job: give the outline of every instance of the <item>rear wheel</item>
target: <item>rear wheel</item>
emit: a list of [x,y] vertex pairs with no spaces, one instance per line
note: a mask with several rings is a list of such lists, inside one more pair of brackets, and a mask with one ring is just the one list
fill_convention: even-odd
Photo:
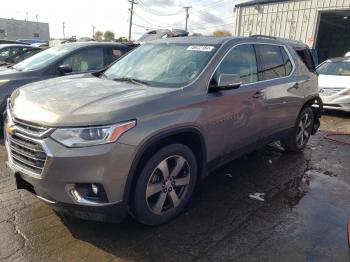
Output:
[[180,144],[172,144],[161,149],[150,158],[145,165],[138,179],[135,190],[134,207],[134,213],[137,220],[142,223],[149,225],[158,225],[169,221],[181,213],[188,203],[195,187],[197,176],[197,165],[195,157],[193,153],[187,146]]
[[303,109],[298,118],[298,120],[294,129],[290,136],[286,138],[281,140],[281,143],[284,148],[288,151],[295,152],[299,152],[303,150],[307,144],[311,135],[313,127],[314,121],[314,115],[313,110],[309,107]]

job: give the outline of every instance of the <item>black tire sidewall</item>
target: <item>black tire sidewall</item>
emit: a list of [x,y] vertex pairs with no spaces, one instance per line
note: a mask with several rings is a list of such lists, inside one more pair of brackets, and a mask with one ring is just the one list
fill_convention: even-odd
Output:
[[[162,148],[153,155],[145,164],[137,181],[135,188],[134,198],[133,205],[133,209],[136,219],[140,222],[147,225],[157,225],[165,223],[169,221],[174,218],[182,212],[187,205],[189,201],[194,190],[197,178],[197,162],[195,157],[192,151],[186,146],[182,144],[172,144]],[[149,208],[146,199],[146,192],[147,184],[152,173],[158,164],[162,161],[168,157],[174,155],[179,155],[185,158],[189,165],[191,177],[190,183],[189,183],[185,197],[181,201],[181,202],[175,209],[171,210],[165,214],[161,215],[154,214]]]

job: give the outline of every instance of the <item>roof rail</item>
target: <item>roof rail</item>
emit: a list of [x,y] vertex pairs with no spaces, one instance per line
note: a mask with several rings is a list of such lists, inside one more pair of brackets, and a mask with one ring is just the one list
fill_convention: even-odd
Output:
[[307,46],[308,45],[299,40],[295,40],[287,38],[283,38],[270,36],[264,35],[252,35],[249,37],[256,38],[263,38],[268,39],[275,40],[288,43],[292,45],[305,46]]
[[252,35],[249,37],[254,38],[265,38],[270,39],[277,40],[277,38],[272,36],[262,35]]

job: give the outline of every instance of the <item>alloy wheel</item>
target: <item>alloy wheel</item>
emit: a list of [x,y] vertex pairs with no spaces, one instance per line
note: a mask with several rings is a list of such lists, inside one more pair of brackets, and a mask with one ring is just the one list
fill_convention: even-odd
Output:
[[162,160],[153,171],[148,181],[146,191],[146,199],[149,209],[154,213],[158,215],[162,215],[174,209],[179,205],[186,195],[189,184],[191,179],[190,168],[188,163],[184,157],[175,155]]
[[307,142],[309,137],[310,137],[311,131],[312,118],[310,117],[309,113],[305,113],[301,119],[299,123],[298,128],[296,140],[299,147],[303,147]]

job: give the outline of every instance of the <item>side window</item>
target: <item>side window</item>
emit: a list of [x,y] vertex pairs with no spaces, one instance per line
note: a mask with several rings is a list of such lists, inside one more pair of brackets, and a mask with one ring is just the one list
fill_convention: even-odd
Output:
[[305,48],[306,49],[295,50],[298,55],[307,67],[311,72],[315,71],[315,62],[312,55],[311,51],[309,49]]
[[106,65],[108,65],[112,63],[124,54],[124,50],[122,50],[118,48],[114,47],[115,48],[111,47],[113,48],[109,48],[105,51],[107,52],[107,56],[105,60],[106,60]]
[[104,66],[104,57],[103,48],[101,47],[95,47],[91,48],[86,48],[74,54],[63,60],[60,64],[61,65],[70,65],[72,68],[72,72],[86,72],[88,71],[102,69]]
[[267,80],[274,79],[286,76],[286,70],[288,66],[286,65],[289,59],[287,60],[288,56],[284,57],[280,46],[270,45],[256,45],[256,48],[261,60],[261,64],[259,74],[259,80],[264,81],[262,80]]
[[0,53],[0,59],[5,59],[10,56],[10,48],[5,48],[1,50]]
[[256,57],[255,52],[253,45],[246,44],[244,45],[240,45],[232,49],[227,55],[221,63],[214,75],[214,79],[212,81],[211,85],[215,85],[220,74],[235,74],[240,75],[242,83],[245,84],[256,82],[258,81],[258,73]]

